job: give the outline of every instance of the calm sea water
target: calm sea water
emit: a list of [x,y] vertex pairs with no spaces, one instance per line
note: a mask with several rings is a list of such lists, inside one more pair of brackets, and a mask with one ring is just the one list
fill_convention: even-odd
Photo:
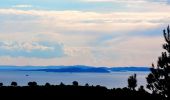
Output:
[[[137,74],[138,84],[139,85],[146,85],[146,80],[145,78],[148,74],[148,72],[121,72],[103,73],[58,73],[50,72],[32,71],[0,71],[0,82],[3,82],[5,86],[6,85],[11,85],[9,84],[13,81],[15,81],[19,84],[17,85],[25,86],[30,81],[35,81],[39,84],[37,85],[43,85],[47,82],[48,82],[55,85],[55,84],[59,84],[62,82],[67,85],[72,84],[73,81],[78,81],[80,85],[84,85],[87,83],[89,83],[89,85],[98,85],[105,86],[108,88],[119,88],[126,87],[127,85],[127,80],[129,76],[135,73]],[[28,75],[30,76],[25,76]]]

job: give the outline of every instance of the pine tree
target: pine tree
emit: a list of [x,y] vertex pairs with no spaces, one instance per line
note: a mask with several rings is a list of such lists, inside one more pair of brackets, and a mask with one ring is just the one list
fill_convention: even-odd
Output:
[[137,83],[136,74],[133,75],[128,78],[128,85],[129,89],[134,90],[135,90],[136,86],[137,88]]
[[166,98],[164,99],[168,99],[170,95],[170,67],[170,30],[169,25],[166,30],[163,30],[163,34],[166,42],[167,43],[163,44],[163,49],[167,50],[166,51],[161,53],[163,54],[158,58],[157,65],[156,67],[153,63],[152,65],[151,72],[146,79],[147,79],[147,88],[151,90],[154,93],[152,94],[157,94],[162,96]]

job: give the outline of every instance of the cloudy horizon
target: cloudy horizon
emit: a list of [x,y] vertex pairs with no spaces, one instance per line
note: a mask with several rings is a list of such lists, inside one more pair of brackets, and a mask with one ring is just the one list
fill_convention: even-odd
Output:
[[0,7],[0,65],[15,65],[19,66],[30,65],[41,65],[45,66],[52,65],[80,65],[103,66],[150,66],[153,62],[156,63],[158,56],[160,56],[163,50],[162,45],[164,42],[162,31],[165,28],[170,24],[170,0],[97,0],[34,0],[25,1],[21,0],[1,0]]

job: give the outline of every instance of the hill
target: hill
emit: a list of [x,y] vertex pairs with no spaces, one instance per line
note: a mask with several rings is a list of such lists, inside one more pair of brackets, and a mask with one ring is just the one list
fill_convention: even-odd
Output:
[[19,71],[38,71],[53,72],[69,72],[76,73],[74,72],[84,73],[88,72],[93,73],[103,73],[118,72],[136,71],[148,71],[150,70],[149,67],[114,67],[110,68],[106,67],[99,67],[89,66],[79,65],[75,65],[73,66],[0,66],[0,70],[11,70],[16,71],[14,70]]

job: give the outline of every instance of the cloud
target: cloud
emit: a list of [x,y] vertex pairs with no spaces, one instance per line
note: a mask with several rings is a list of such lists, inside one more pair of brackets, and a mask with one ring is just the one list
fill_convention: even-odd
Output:
[[32,8],[34,6],[25,4],[19,4],[21,5],[17,5],[11,6],[14,8]]
[[[27,10],[5,9],[0,9],[0,38],[1,42],[0,49],[0,64],[11,64],[25,65],[29,64],[34,65],[69,65],[80,64],[100,66],[137,65],[139,66],[148,65],[153,61],[153,58],[157,58],[157,56],[160,52],[162,42],[160,36],[162,32],[162,27],[166,26],[170,21],[170,14],[166,12],[141,12],[143,13],[135,12],[109,12],[105,13],[99,12],[72,11],[58,11],[36,10]],[[158,31],[159,29],[161,33],[152,33]],[[17,60],[23,62],[20,64]],[[147,59],[140,60],[145,57]]]
[[165,4],[169,2],[168,0],[80,0],[83,2],[87,2],[96,3],[100,3],[98,2],[102,3],[106,3],[106,2],[110,3],[114,3],[127,4],[147,4],[145,3],[154,4],[159,4],[157,3],[161,4]]
[[[170,10],[169,4],[169,0],[80,0],[83,2],[88,3],[99,4],[99,3],[104,5],[105,4],[111,5],[114,7],[111,7],[107,8],[107,6],[105,7],[106,9],[104,10],[112,11],[118,11],[125,12],[123,11],[132,12],[166,12]],[[105,9],[103,9],[101,9],[103,10]],[[100,10],[100,7],[99,8]]]
[[81,1],[88,2],[127,2],[125,3],[132,2],[148,2],[146,1],[150,2],[148,1],[153,2],[168,2],[168,0],[118,0],[120,1],[114,0],[83,0]]
[[61,45],[57,44],[51,44],[47,42],[45,43],[38,42],[34,43],[24,42],[25,43],[11,42],[0,42],[0,56],[4,56],[19,57],[26,57],[31,58],[29,57],[38,58],[50,58],[61,57],[65,55],[63,51],[63,49]]
[[[105,42],[105,45],[107,45],[107,48],[103,48],[99,50],[101,51],[95,55],[101,55],[101,57],[98,62],[103,63],[104,65],[105,61],[107,61],[108,65],[119,66],[148,66],[152,64],[150,63],[157,61],[157,57],[160,56],[161,52],[163,51],[162,46],[163,42],[164,44],[164,39],[159,36],[155,37],[137,36],[133,36],[135,37],[130,37],[120,41],[120,42],[110,40],[110,41]],[[102,55],[105,54],[105,56]],[[104,58],[105,60],[103,60]],[[146,59],[143,59],[144,58]]]
[[[6,40],[26,42],[25,41],[33,42],[42,41],[49,41],[62,43],[66,46],[93,46],[100,43],[104,40],[115,38],[119,38],[137,35],[142,35],[151,36],[152,32],[145,34],[148,30],[159,30],[161,26],[166,25],[170,22],[170,14],[162,12],[163,13],[158,13],[154,12],[150,13],[131,13],[123,12],[101,13],[93,12],[71,11],[54,11],[32,10],[24,11],[26,10],[6,9],[0,9],[1,16],[0,21],[3,21],[0,24],[1,28],[0,33],[0,39],[4,41]],[[108,38],[103,39],[103,37],[112,37]],[[18,27],[16,26],[21,25]]]
[[[7,25],[0,25],[2,26],[2,30],[11,31],[6,29],[9,28],[13,31],[18,31],[23,32],[31,27],[32,28],[31,29],[34,33],[34,30],[40,32],[44,32],[47,28],[48,30],[49,31],[55,33],[53,32],[59,33],[64,31],[76,33],[77,32],[93,31],[98,32],[102,32],[109,33],[115,31],[115,32],[120,31],[128,31],[135,30],[137,27],[142,26],[140,29],[144,29],[154,27],[156,27],[163,23],[167,23],[170,22],[170,14],[165,12],[159,13],[154,12],[148,13],[136,13],[130,12],[132,13],[122,12],[103,13],[91,12],[71,11],[49,11],[29,10],[29,11],[10,9],[1,9],[0,12],[4,17],[0,19],[6,24],[9,24]],[[19,27],[15,27],[15,24],[20,24],[21,26]],[[10,18],[5,16],[11,16]],[[34,25],[35,27],[30,26]]]
[[6,65],[10,64],[11,65],[41,65],[39,66],[46,65],[69,65],[82,64],[86,65],[103,66],[111,66],[109,67],[116,66],[147,66],[151,65],[151,63],[156,61],[158,56],[161,54],[162,50],[161,45],[162,47],[162,43],[164,43],[163,38],[157,37],[151,37],[153,38],[145,37],[132,37],[134,38],[129,38],[126,40],[119,42],[113,41],[109,41],[105,43],[105,47],[97,47],[99,46],[93,47],[70,47],[64,48],[64,51],[70,56],[66,56],[54,58],[45,59],[41,58],[30,58],[21,56],[16,58],[12,57],[2,56],[0,58],[0,64]]

